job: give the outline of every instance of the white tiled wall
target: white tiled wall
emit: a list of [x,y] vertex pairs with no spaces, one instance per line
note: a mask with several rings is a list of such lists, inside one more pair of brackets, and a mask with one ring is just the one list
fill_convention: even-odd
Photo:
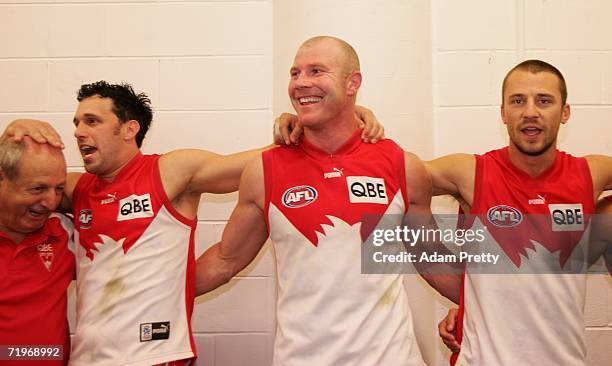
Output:
[[[374,109],[387,128],[387,135],[426,159],[453,152],[482,152],[507,144],[506,133],[499,119],[500,83],[506,71],[521,59],[536,57],[551,61],[566,75],[573,112],[570,122],[561,131],[560,146],[574,154],[599,153],[612,154],[612,134],[608,133],[612,112],[612,28],[608,19],[612,6],[607,0],[569,0],[313,0],[306,2],[283,0],[0,0],[0,129],[16,117],[33,117],[51,121],[64,137],[70,170],[80,170],[81,161],[72,139],[72,114],[76,108],[75,92],[82,83],[104,79],[114,82],[127,81],[151,97],[156,114],[143,151],[162,152],[185,147],[202,148],[226,154],[268,144],[273,115],[291,109],[286,96],[287,74],[296,48],[307,37],[323,34],[337,35],[352,44],[361,57],[364,80],[358,102]],[[253,263],[229,284],[197,300],[193,321],[200,366],[269,365],[275,324],[275,267],[269,244]],[[612,283],[608,277],[593,276],[589,279],[586,326],[591,365],[610,365],[612,337]],[[425,358],[432,365],[444,365],[447,356],[436,336],[435,324],[447,305],[414,275],[406,277],[419,339]],[[219,239],[225,222],[235,203],[236,194],[204,195],[199,214],[197,254]],[[437,200],[437,210],[446,210],[450,202]]]

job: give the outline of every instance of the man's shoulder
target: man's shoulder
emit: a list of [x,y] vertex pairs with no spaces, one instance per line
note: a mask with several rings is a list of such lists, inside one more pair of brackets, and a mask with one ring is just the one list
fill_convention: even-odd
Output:
[[404,149],[397,143],[392,139],[388,138],[385,138],[375,143],[365,143],[364,141],[363,145],[369,147],[369,148],[388,149],[399,149],[403,151]]

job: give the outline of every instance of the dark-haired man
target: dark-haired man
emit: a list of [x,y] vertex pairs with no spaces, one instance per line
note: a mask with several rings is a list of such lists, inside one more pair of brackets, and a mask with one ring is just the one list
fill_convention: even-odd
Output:
[[[52,214],[60,202],[66,179],[66,165],[61,149],[48,145],[40,145],[28,138],[18,142],[2,137],[0,141],[0,343],[2,347],[0,363],[5,366],[16,366],[30,364],[45,366],[58,366],[67,364],[70,348],[68,323],[66,318],[67,298],[67,288],[74,276],[75,267],[72,249],[72,224],[67,216]],[[49,349],[58,357],[34,361],[33,352],[40,352],[43,347],[46,356]]]
[[[79,105],[74,117],[75,134],[87,174],[73,173],[68,175],[62,208],[71,208],[74,215],[77,265],[77,321],[71,365],[153,365],[171,362],[177,365],[185,364],[196,355],[190,328],[190,319],[193,308],[194,248],[193,238],[200,195],[204,192],[221,193],[236,190],[243,165],[262,150],[257,150],[226,156],[200,150],[178,150],[162,155],[143,155],[139,149],[153,117],[149,100],[144,94],[137,94],[126,84],[114,85],[102,81],[82,86],[78,94]],[[22,127],[42,131],[41,123],[22,122],[8,127],[9,135]]]
[[[68,177],[62,207],[73,211],[77,245],[77,321],[71,365],[188,365],[196,354],[190,328],[194,294],[194,233],[198,205],[202,192],[223,193],[236,191],[241,172],[247,161],[259,154],[263,149],[224,156],[201,150],[178,150],[162,155],[142,155],[140,147],[152,120],[152,113],[147,95],[135,93],[128,84],[110,84],[102,81],[82,86],[78,93],[79,105],[74,117],[75,135],[87,174],[71,173]],[[28,134],[41,142],[61,143],[50,125],[38,121],[16,121],[7,128],[7,135],[17,137]]]
[[[587,278],[582,274],[560,274],[577,261],[587,262],[580,249],[586,247],[588,221],[569,218],[588,218],[594,211],[595,201],[602,191],[612,187],[612,158],[600,155],[577,158],[556,149],[559,127],[568,121],[570,114],[564,77],[554,66],[540,60],[528,60],[517,65],[505,77],[502,89],[501,116],[510,137],[509,146],[480,155],[454,154],[426,163],[436,194],[451,194],[458,198],[465,212],[475,216],[474,227],[487,226],[492,247],[502,255],[500,262],[513,270],[505,274],[478,273],[478,268],[468,265],[464,275],[462,296],[458,320],[457,338],[461,343],[460,352],[453,357],[452,363],[458,365],[551,365],[584,366],[586,362],[583,313]],[[439,328],[445,342],[457,350],[459,345],[452,333],[455,322],[453,309],[449,322],[442,322]],[[539,265],[544,262],[558,266],[556,273],[537,273]],[[529,230],[537,217],[546,218],[538,230]]]

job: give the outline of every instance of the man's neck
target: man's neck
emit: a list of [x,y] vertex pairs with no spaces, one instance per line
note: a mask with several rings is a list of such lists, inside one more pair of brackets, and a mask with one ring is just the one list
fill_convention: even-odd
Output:
[[1,225],[0,226],[0,232],[7,236],[16,244],[18,244],[25,239],[26,235],[25,233],[16,232],[5,227]]
[[513,165],[527,174],[532,177],[536,177],[538,176],[553,166],[556,158],[556,150],[555,146],[552,146],[546,151],[541,154],[534,156],[528,155],[518,150],[514,145],[510,144],[508,151],[509,155],[509,159]]
[[324,125],[317,128],[304,127],[304,136],[311,144],[319,149],[332,155],[347,141],[359,126],[359,122],[355,115],[354,111],[340,115],[336,119],[328,121]]
[[122,155],[122,156],[118,161],[120,162],[117,167],[108,173],[98,175],[99,178],[105,181],[112,182],[123,168],[141,151],[138,149],[130,149],[129,151]]

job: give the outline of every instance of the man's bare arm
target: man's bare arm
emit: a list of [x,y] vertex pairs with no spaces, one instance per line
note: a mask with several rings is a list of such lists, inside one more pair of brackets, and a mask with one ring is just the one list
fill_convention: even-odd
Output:
[[606,199],[602,199],[598,203],[596,211],[592,221],[592,227],[589,246],[589,265],[593,264],[603,256],[605,261],[609,268],[611,275],[612,273],[612,201]]
[[166,154],[160,158],[160,170],[165,189],[171,200],[184,192],[198,195],[204,193],[227,193],[237,191],[241,175],[247,163],[259,156],[264,151],[275,145],[270,145],[266,147],[228,155],[220,155],[209,151],[192,149],[176,150]]
[[[409,212],[406,216],[405,223],[408,227],[425,230],[438,228],[436,224],[431,212],[431,198],[432,184],[428,173],[420,159],[413,154],[405,153],[405,168],[407,189],[407,193],[410,201]],[[457,304],[459,303],[461,283],[461,276],[459,271],[444,263],[431,267],[426,268],[418,262],[414,265],[424,279],[441,294]],[[428,251],[436,251],[439,253],[450,252],[442,243],[428,243],[422,242],[417,244],[410,250],[419,252]]]
[[475,178],[476,164],[476,160],[474,156],[470,154],[452,154],[435,159],[424,163],[431,177],[434,196],[448,194],[455,196],[459,196],[470,205],[472,204]]
[[612,157],[604,155],[589,155],[584,157],[588,163],[593,181],[594,195],[597,199],[602,192],[603,191],[612,189]]
[[210,248],[201,256],[197,259],[196,270],[196,292],[198,296],[210,291],[229,281],[232,277],[249,264],[255,257],[268,237],[267,229],[265,224],[263,207],[265,193],[264,189],[263,166],[261,159],[257,159],[249,163],[242,176],[240,187],[238,204],[232,213],[223,233],[221,241]]

